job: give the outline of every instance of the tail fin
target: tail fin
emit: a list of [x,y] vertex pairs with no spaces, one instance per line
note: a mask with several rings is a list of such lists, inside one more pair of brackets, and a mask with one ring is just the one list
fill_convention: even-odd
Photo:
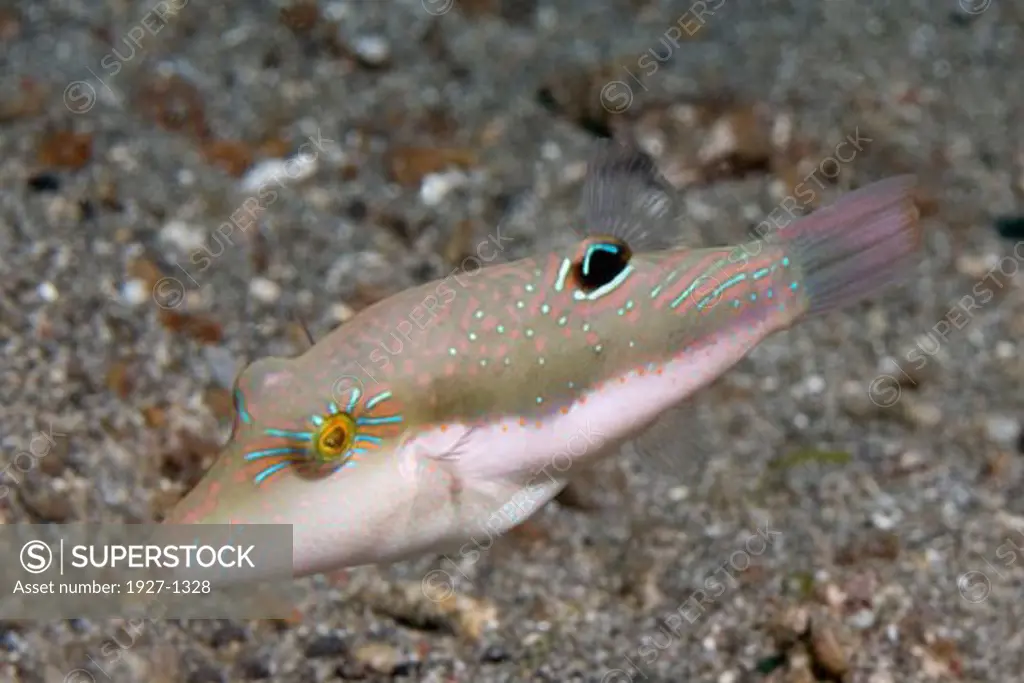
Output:
[[907,277],[922,244],[922,234],[918,220],[919,212],[914,202],[915,176],[903,175],[880,181],[845,195],[832,205],[816,211],[773,234],[769,239],[780,246],[803,274],[802,284],[808,304],[807,315],[818,315],[864,300]]

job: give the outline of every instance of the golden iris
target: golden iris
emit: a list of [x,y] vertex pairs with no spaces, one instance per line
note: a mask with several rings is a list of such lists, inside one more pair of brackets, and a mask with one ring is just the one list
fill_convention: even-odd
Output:
[[318,462],[325,463],[334,462],[347,453],[353,442],[356,431],[356,425],[352,417],[344,413],[338,413],[325,418],[323,423],[314,435],[314,456]]

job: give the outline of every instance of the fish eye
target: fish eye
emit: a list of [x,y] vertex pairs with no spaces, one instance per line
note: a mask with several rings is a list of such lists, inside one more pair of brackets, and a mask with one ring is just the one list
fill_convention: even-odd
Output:
[[573,263],[572,270],[575,281],[582,292],[589,293],[607,285],[616,279],[629,264],[632,254],[630,249],[626,243],[614,237],[601,237],[587,242],[580,257]]
[[327,412],[310,415],[303,425],[296,429],[266,428],[260,431],[274,442],[256,445],[243,456],[246,461],[259,463],[262,467],[254,475],[253,480],[258,486],[275,474],[291,468],[304,477],[318,478],[348,467],[354,467],[373,451],[381,448],[387,439],[396,438],[404,431],[401,407],[389,391],[383,391],[371,396],[365,396],[360,388],[350,388],[345,394],[347,401],[327,403]]
[[345,413],[338,413],[328,417],[317,431],[314,441],[314,455],[317,461],[324,464],[336,461],[345,454],[351,445],[356,431],[354,421],[351,416]]

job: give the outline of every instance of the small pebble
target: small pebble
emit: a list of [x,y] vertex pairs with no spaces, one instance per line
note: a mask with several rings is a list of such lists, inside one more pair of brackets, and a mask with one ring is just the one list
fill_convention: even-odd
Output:
[[783,150],[787,148],[792,140],[794,124],[791,116],[785,114],[781,114],[775,117],[772,127],[771,136],[772,144],[776,149]]
[[387,675],[393,674],[400,665],[400,654],[396,648],[386,643],[369,643],[356,648],[352,654],[354,660],[376,673]]
[[259,162],[249,169],[239,182],[240,190],[245,193],[255,193],[272,184],[280,184],[286,181],[297,182],[312,176],[318,168],[317,155],[310,153],[303,153],[288,159],[270,159]]
[[205,230],[200,226],[192,225],[180,220],[172,220],[162,227],[159,234],[160,241],[170,244],[182,252],[187,253],[193,252],[204,247],[207,239]]
[[709,163],[715,160],[726,158],[738,148],[738,139],[734,124],[730,118],[721,118],[713,124],[704,141],[703,145],[697,154],[702,163]]
[[140,279],[130,279],[123,284],[121,290],[121,297],[124,303],[131,306],[136,306],[145,302],[149,297],[151,292],[146,282]]
[[858,630],[866,630],[870,628],[875,624],[876,618],[875,613],[869,609],[861,609],[850,616],[847,621],[852,627]]
[[432,173],[426,175],[423,179],[420,191],[420,199],[426,206],[437,206],[451,191],[464,184],[466,177],[462,173],[454,172]]
[[346,322],[352,319],[355,315],[355,311],[349,306],[343,303],[336,303],[331,308],[331,318],[340,323]]
[[806,388],[808,393],[813,395],[822,393],[826,387],[826,381],[820,376],[816,375],[812,375],[806,379]]
[[497,624],[497,607],[491,602],[484,598],[479,598],[457,594],[454,601],[449,601],[448,607],[458,625],[460,634],[473,640],[479,639],[486,630],[494,628]]
[[37,293],[44,301],[53,302],[59,298],[59,293],[56,287],[51,282],[46,281],[39,284],[37,288]]
[[673,502],[678,502],[688,499],[690,491],[688,487],[684,486],[677,486],[670,489],[668,493],[669,500]]
[[937,406],[933,404],[918,400],[904,394],[899,404],[903,407],[905,416],[911,423],[925,427],[937,427],[942,421],[943,417],[941,409]]
[[830,583],[824,587],[824,602],[834,608],[839,608],[844,604],[847,598],[847,594],[838,586],[832,583]]
[[76,223],[82,219],[82,207],[78,202],[69,200],[64,197],[59,195],[54,195],[46,204],[44,209],[48,222],[52,225],[58,225],[68,223]]
[[281,292],[281,287],[276,283],[264,277],[256,277],[251,280],[249,289],[252,296],[263,303],[270,304],[275,302],[280,298]]
[[988,436],[992,441],[1002,445],[1007,445],[1016,442],[1021,432],[1021,428],[1019,420],[1005,416],[991,416],[986,421],[986,429]]
[[[897,358],[889,356],[882,358],[877,365],[880,375],[887,375],[893,379],[902,387],[912,387],[921,383],[928,375],[928,369],[937,369],[937,359],[924,353],[923,349],[933,350],[935,346],[934,342],[929,343],[926,339],[919,339],[917,345],[905,347],[902,354]],[[924,346],[919,345],[923,340]]]
[[888,531],[894,528],[902,518],[902,514],[897,510],[886,512],[876,512],[871,515],[872,524],[877,528],[884,531]]
[[841,385],[840,396],[840,404],[846,413],[855,417],[865,417],[878,410],[879,406],[872,400],[872,391],[878,394],[878,388],[873,388],[870,383],[861,381],[849,380]]
[[543,143],[541,147],[541,156],[544,160],[551,161],[556,161],[562,158],[562,152],[560,147],[556,142],[548,140]]
[[346,0],[335,0],[335,1],[327,3],[323,10],[324,17],[329,20],[335,22],[339,22],[348,17],[352,8]]
[[391,52],[390,44],[385,38],[378,36],[363,36],[356,39],[352,45],[354,51],[359,60],[366,66],[377,67],[385,66],[390,62]]
[[970,255],[962,255],[956,258],[956,269],[961,273],[979,279],[984,278],[989,272],[993,268],[999,264],[999,257],[993,254],[989,254],[984,256]]
[[899,462],[899,466],[902,471],[907,472],[915,470],[925,465],[927,461],[923,454],[915,450],[910,450],[903,453],[900,457]]

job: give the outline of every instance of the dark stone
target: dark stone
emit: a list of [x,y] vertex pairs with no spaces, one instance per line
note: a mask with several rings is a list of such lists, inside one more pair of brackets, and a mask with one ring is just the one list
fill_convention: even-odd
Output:
[[305,655],[310,658],[332,657],[346,654],[347,648],[344,642],[340,637],[333,635],[319,636],[307,646],[305,651]]
[[187,681],[189,683],[223,683],[224,679],[220,671],[211,666],[203,664],[189,674]]
[[272,673],[268,664],[265,658],[257,654],[250,654],[239,658],[239,669],[242,677],[248,680],[263,680],[271,678]]
[[995,219],[994,225],[998,234],[1005,239],[1024,239],[1024,216],[1003,216]]
[[962,11],[951,11],[948,16],[950,23],[955,26],[962,27],[968,26],[981,15],[972,14]]
[[236,624],[228,623],[215,631],[211,639],[211,645],[215,648],[220,648],[233,642],[246,642],[247,636],[246,630]]
[[42,172],[29,178],[27,182],[29,188],[35,192],[55,192],[59,190],[61,185],[60,180],[55,174],[48,172]]
[[501,645],[493,644],[486,648],[482,655],[482,661],[488,663],[498,663],[506,661],[509,659],[509,654]]
[[87,221],[93,219],[97,213],[92,202],[86,199],[79,202],[79,206],[81,211],[82,220]]
[[351,219],[355,221],[361,222],[367,218],[368,210],[366,203],[360,199],[354,199],[348,208],[348,214]]

